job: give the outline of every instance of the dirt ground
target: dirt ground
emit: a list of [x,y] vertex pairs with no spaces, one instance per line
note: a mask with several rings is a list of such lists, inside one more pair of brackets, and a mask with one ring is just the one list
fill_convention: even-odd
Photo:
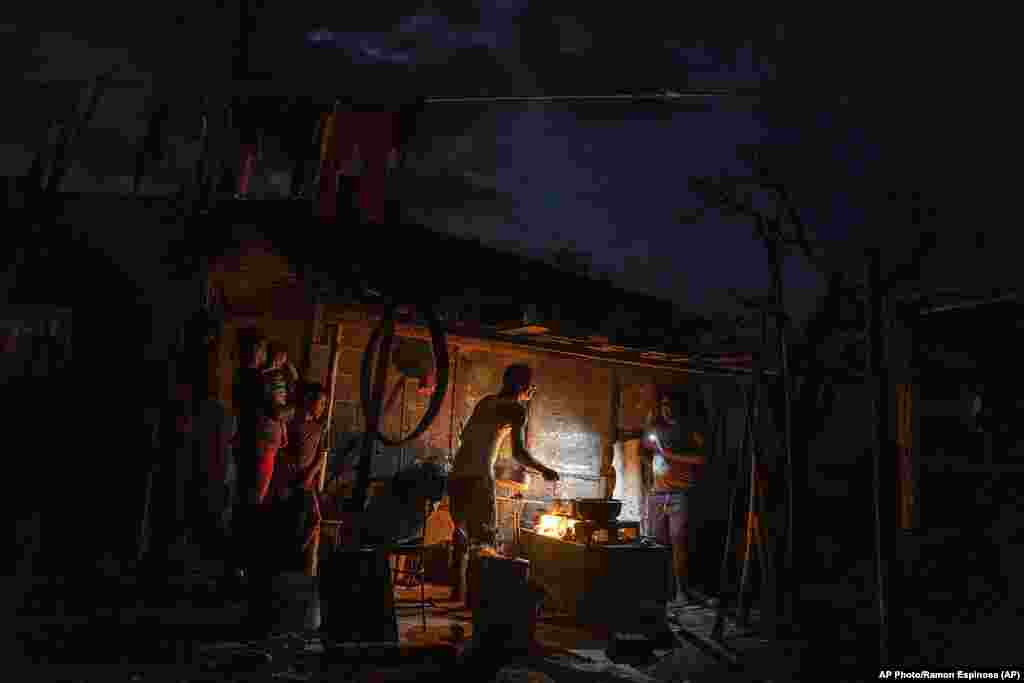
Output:
[[598,627],[582,627],[565,615],[545,613],[537,624],[534,645],[527,654],[495,653],[480,654],[474,649],[472,611],[446,600],[448,587],[427,586],[426,627],[418,607],[405,603],[419,598],[419,588],[398,589],[399,647],[338,648],[315,631],[283,627],[270,637],[250,641],[242,634],[245,604],[225,599],[215,591],[210,574],[195,569],[190,575],[166,579],[155,589],[130,573],[93,577],[89,582],[41,581],[16,620],[15,629],[29,660],[19,680],[62,681],[364,681],[445,680],[478,669],[472,680],[628,681],[773,680],[731,667],[702,647],[699,638],[678,636],[684,627],[697,632],[706,627],[712,611],[702,608],[670,606],[668,623],[677,634],[671,649],[659,650],[639,659],[609,658],[609,633]]

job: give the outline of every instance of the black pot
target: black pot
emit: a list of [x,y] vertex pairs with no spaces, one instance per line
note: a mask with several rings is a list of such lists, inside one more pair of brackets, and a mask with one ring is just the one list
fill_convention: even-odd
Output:
[[577,516],[587,521],[599,523],[609,523],[617,519],[622,510],[622,501],[609,499],[577,499],[575,502],[575,509]]

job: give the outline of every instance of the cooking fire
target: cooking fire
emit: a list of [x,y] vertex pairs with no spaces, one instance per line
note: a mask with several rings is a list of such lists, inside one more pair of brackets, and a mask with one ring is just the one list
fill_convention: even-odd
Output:
[[540,534],[554,538],[563,539],[570,535],[578,521],[563,515],[553,514],[542,514],[535,530]]

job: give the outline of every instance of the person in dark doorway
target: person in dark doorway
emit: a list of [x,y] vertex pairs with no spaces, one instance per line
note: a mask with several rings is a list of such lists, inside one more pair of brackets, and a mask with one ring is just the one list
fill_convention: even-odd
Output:
[[319,477],[324,455],[319,448],[324,426],[328,397],[326,389],[320,383],[311,383],[303,386],[300,390],[296,418],[290,425],[289,448],[287,462],[295,483],[305,491],[316,491],[319,485]]
[[257,452],[254,478],[248,487],[241,492],[247,509],[244,535],[246,568],[249,573],[249,593],[250,625],[260,637],[268,630],[274,617],[271,600],[273,576],[286,568],[280,551],[283,546],[279,506],[282,476],[273,477],[279,465],[279,458],[287,447],[287,428],[295,412],[294,406],[284,404],[283,391],[273,391],[274,400],[267,406],[266,412],[259,422],[260,433],[257,439]]
[[256,336],[243,349],[243,366],[238,373],[233,390],[233,402],[237,419],[237,431],[232,444],[234,448],[237,502],[232,514],[232,544],[234,551],[228,574],[235,582],[240,581],[244,575],[246,535],[251,509],[246,493],[256,487],[259,456],[258,440],[260,435],[260,421],[266,411],[266,398],[263,371],[267,357],[267,341],[263,336]]
[[704,464],[705,418],[699,404],[690,409],[683,410],[684,400],[664,394],[659,400],[657,411],[650,419],[646,442],[653,453],[653,492],[649,499],[648,517],[651,531],[659,542],[672,548],[674,574],[677,582],[677,601],[696,602],[696,596],[689,588],[689,492],[699,480]]
[[264,369],[267,364],[268,349],[266,338],[258,337],[249,342],[248,348],[243,350],[243,366],[239,372],[234,385],[234,404],[239,421],[237,438],[238,444],[248,454],[253,451],[258,433],[258,422],[265,412],[266,401]]
[[513,457],[526,468],[540,473],[546,481],[558,481],[559,474],[536,460],[525,448],[526,405],[534,396],[536,388],[532,383],[532,371],[527,365],[511,365],[504,372],[502,388],[498,394],[485,397],[477,405],[462,434],[462,443],[456,455],[448,486],[451,515],[456,528],[453,539],[452,584],[452,600],[460,600],[464,597],[468,552],[471,544],[494,545],[496,532],[495,485],[494,467],[499,455],[499,447],[506,436],[511,435]]
[[204,546],[218,553],[222,547],[228,531],[223,526],[225,511],[229,503],[227,488],[227,461],[234,429],[233,420],[224,404],[211,388],[199,402],[195,433],[199,455],[200,480],[199,485],[202,503],[197,514],[203,534],[200,540]]
[[172,546],[185,540],[188,534],[187,499],[187,485],[192,475],[193,415],[191,386],[176,382],[161,411],[157,439],[157,460],[155,464],[150,508],[151,520],[151,531],[147,558],[157,566],[169,561]]

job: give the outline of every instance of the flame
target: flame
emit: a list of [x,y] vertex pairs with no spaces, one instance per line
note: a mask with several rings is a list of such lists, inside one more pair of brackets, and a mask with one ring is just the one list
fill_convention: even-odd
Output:
[[548,514],[542,514],[537,530],[538,533],[555,538],[563,538],[569,530],[573,529],[576,523],[576,520],[560,515]]

